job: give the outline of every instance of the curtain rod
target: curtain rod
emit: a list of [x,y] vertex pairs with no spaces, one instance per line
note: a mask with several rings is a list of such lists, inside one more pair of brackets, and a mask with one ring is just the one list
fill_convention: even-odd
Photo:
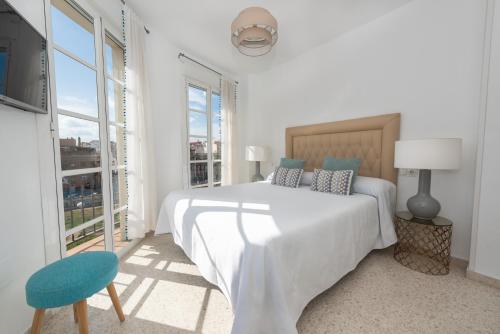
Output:
[[[144,29],[147,34],[150,34],[150,30],[144,25]],[[126,4],[124,0],[120,0],[123,5],[125,5]]]
[[[178,59],[184,58],[208,70],[213,72],[222,77],[223,76],[222,73],[221,73],[214,69],[192,58],[188,56],[181,52],[178,55]],[[235,84],[239,84],[239,82],[234,80]]]

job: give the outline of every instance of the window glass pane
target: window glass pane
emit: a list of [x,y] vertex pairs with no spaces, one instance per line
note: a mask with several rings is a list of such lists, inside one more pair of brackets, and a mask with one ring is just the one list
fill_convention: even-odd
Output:
[[69,51],[90,64],[95,65],[94,36],[94,30],[93,23],[75,9],[64,0],[52,0],[52,15],[53,39],[55,44]]
[[113,200],[113,205],[114,209],[117,209],[127,205],[126,179],[125,173],[125,169],[119,169],[117,170],[113,170],[112,173]]
[[62,170],[89,168],[100,167],[100,152],[99,127],[97,122],[89,121],[76,118],[60,114],[58,115],[61,161]]
[[106,74],[115,79],[120,81],[124,81],[124,51],[113,39],[106,35],[104,48],[105,52],[105,66]]
[[81,63],[77,62],[56,50],[54,50],[56,79],[57,99],[57,106],[59,108],[95,117],[99,117],[98,116],[96,77],[96,72]]
[[109,120],[113,122],[124,123],[124,119],[123,90],[123,86],[110,79],[107,79],[107,87],[106,91],[107,95],[107,100],[108,114]]
[[205,138],[192,138],[191,136],[190,141],[190,160],[207,160],[207,139]]
[[190,165],[191,179],[191,185],[194,186],[198,185],[207,184],[208,182],[208,165],[205,161],[204,163],[191,163]]
[[124,128],[119,126],[115,126],[111,125],[110,128],[110,136],[111,158],[110,156],[112,166],[114,167],[121,166],[125,164],[124,138]]
[[189,122],[189,129],[190,135],[207,137],[208,136],[208,132],[207,115],[204,113],[190,111]]
[[213,167],[213,182],[221,182],[221,175],[222,171],[221,166],[221,162],[214,162]]
[[199,88],[191,86],[189,86],[188,92],[189,104],[189,108],[204,111],[208,110],[207,109],[207,96],[206,90]]
[[83,223],[103,215],[103,208],[101,180],[101,173],[90,173],[86,174],[73,176],[63,177],[63,194],[64,202],[65,222],[66,230],[68,230]]
[[67,253],[67,257],[81,252],[96,251],[105,251],[104,234],[104,222],[102,220],[84,229],[70,235],[66,239]]

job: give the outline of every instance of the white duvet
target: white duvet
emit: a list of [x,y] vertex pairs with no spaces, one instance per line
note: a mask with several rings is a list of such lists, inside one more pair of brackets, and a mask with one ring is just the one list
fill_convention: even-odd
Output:
[[215,188],[207,188],[172,192],[164,200],[157,223],[156,234],[173,233],[175,242],[198,267],[204,278],[218,286],[231,303],[234,315],[232,333],[297,333],[296,323],[307,303],[317,295],[330,287],[351,270],[373,249],[387,247],[396,241],[392,219],[394,211],[396,189],[392,183],[379,179],[358,177],[354,186],[355,195],[343,196],[314,192],[305,187],[295,189],[278,186],[263,182]]

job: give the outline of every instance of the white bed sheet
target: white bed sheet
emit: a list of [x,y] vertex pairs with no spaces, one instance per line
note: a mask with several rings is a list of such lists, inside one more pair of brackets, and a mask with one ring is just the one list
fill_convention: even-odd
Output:
[[370,193],[345,196],[313,192],[307,186],[295,189],[277,186],[264,182],[222,187],[170,192],[161,206],[155,234],[173,233],[174,240],[198,267],[203,277],[220,288],[231,304],[234,315],[232,334],[297,333],[296,323],[307,303],[317,295],[330,287],[351,270],[373,249],[387,247],[396,241],[392,220],[395,192],[394,185],[383,188],[370,186],[368,181],[361,189]]

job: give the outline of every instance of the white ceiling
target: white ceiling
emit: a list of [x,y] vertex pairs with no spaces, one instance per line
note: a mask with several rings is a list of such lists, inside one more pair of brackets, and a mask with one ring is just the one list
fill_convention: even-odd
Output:
[[[326,42],[339,35],[353,29],[388,13],[412,0],[262,0],[258,1],[238,0],[188,0],[176,1],[154,0],[127,0],[128,4],[137,12],[154,34],[163,34],[166,39],[187,53],[197,57],[227,71],[237,74],[253,73],[265,70],[274,65],[288,61],[314,47]],[[252,58],[241,55],[230,43],[230,26],[232,21],[243,8],[257,5],[268,9],[278,21],[278,41],[272,52],[262,57]]]

